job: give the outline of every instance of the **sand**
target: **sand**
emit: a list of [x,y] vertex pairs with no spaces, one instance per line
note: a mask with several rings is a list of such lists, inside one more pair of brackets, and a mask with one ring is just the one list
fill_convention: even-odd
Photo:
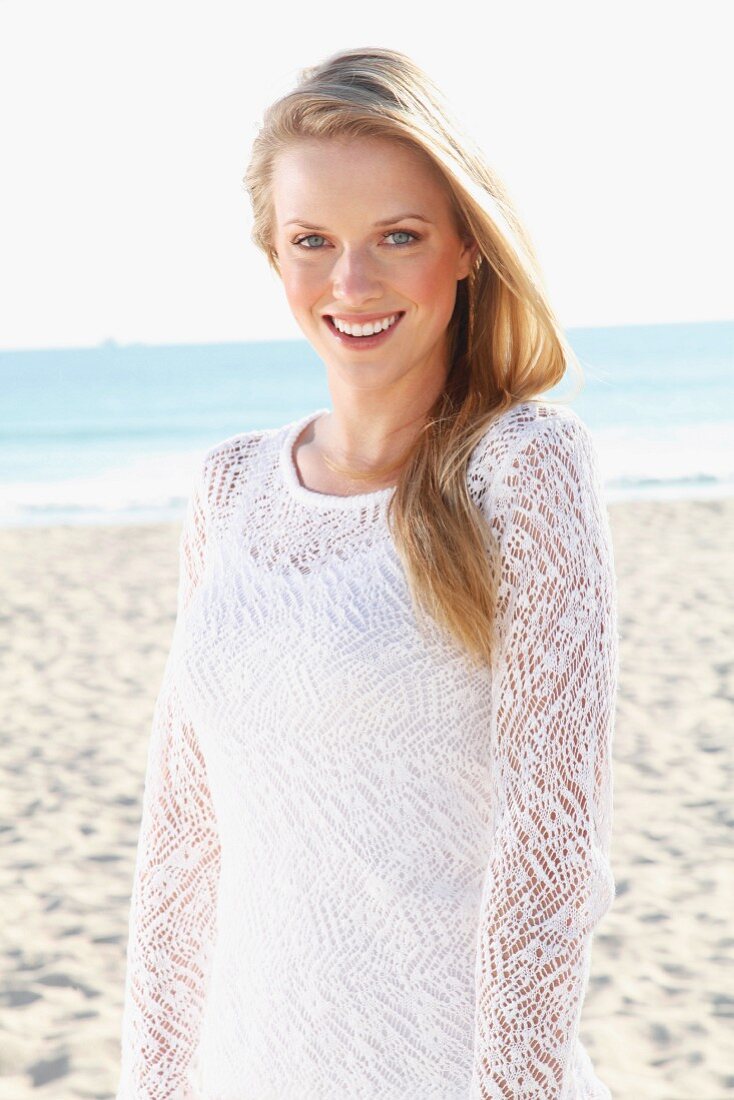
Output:
[[[129,898],[152,710],[171,636],[176,594],[178,525],[0,529],[0,762],[2,777],[0,884],[3,902],[0,1019],[0,1100],[112,1098],[116,1092]],[[734,692],[734,588],[732,562],[734,499],[716,501],[611,503],[609,508],[615,544],[622,648],[614,755],[615,805],[613,860],[618,899],[597,930],[581,1034],[599,1073],[617,1100],[719,1100],[734,1096],[734,894],[732,883],[732,724]]]

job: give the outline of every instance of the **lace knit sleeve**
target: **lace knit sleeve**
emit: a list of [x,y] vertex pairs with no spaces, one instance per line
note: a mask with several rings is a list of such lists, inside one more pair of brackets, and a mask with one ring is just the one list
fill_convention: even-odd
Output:
[[121,1075],[116,1100],[190,1100],[194,1095],[188,1076],[196,1049],[215,934],[215,912],[220,853],[216,824],[201,748],[176,690],[176,651],[188,604],[204,572],[208,510],[203,465],[193,485],[179,543],[178,607],[172,641],[155,706],[147,760],[141,821],[130,909],[126,978],[121,1043]]
[[589,429],[576,415],[541,422],[512,451],[499,474],[495,502],[501,518],[491,739],[493,810],[490,856],[483,885],[476,963],[475,1050],[471,1096],[475,1100],[566,1100],[576,1057],[580,1016],[587,982],[593,929],[614,901],[615,887],[609,857],[612,811],[611,747],[617,677],[616,587],[610,529],[601,494],[595,453]]

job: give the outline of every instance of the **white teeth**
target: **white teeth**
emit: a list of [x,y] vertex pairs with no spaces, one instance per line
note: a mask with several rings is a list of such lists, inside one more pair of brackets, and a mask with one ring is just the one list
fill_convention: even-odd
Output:
[[356,336],[370,336],[385,330],[391,326],[396,320],[398,315],[395,314],[377,321],[365,323],[364,325],[354,324],[351,325],[337,318],[333,318],[334,325],[340,331],[349,335]]

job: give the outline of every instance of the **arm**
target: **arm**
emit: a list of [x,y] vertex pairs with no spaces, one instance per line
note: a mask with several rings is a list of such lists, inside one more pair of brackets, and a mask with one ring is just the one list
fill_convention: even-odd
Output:
[[198,1041],[215,932],[215,913],[220,854],[215,817],[201,749],[176,689],[176,651],[186,609],[202,575],[205,562],[207,518],[206,490],[200,473],[190,496],[179,544],[178,608],[173,638],[155,706],[147,760],[141,822],[130,909],[126,980],[121,1043],[121,1072],[117,1100],[188,1100],[194,1096],[187,1075]]
[[539,422],[530,438],[519,443],[497,480],[498,512],[505,517],[499,540],[499,579],[492,672],[493,688],[491,747],[494,815],[490,858],[483,886],[476,964],[475,1050],[471,1100],[563,1100],[567,1097],[589,967],[592,931],[614,900],[615,888],[609,857],[612,810],[611,746],[618,667],[616,593],[611,535],[602,500],[592,439],[582,420]]

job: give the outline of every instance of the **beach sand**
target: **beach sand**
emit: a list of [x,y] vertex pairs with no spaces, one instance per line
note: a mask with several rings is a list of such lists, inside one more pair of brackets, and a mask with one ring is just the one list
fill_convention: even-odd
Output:
[[[150,722],[173,626],[176,595],[178,524],[0,529],[0,696],[2,791],[2,995],[0,1001],[0,1100],[113,1098],[117,1084],[128,909]],[[622,650],[614,754],[615,797],[613,863],[618,897],[596,933],[581,1034],[599,1073],[617,1100],[719,1100],[734,1096],[734,944],[732,876],[732,724],[734,692],[734,609],[731,548],[734,543],[734,499],[716,501],[611,503],[609,507],[615,545]]]

